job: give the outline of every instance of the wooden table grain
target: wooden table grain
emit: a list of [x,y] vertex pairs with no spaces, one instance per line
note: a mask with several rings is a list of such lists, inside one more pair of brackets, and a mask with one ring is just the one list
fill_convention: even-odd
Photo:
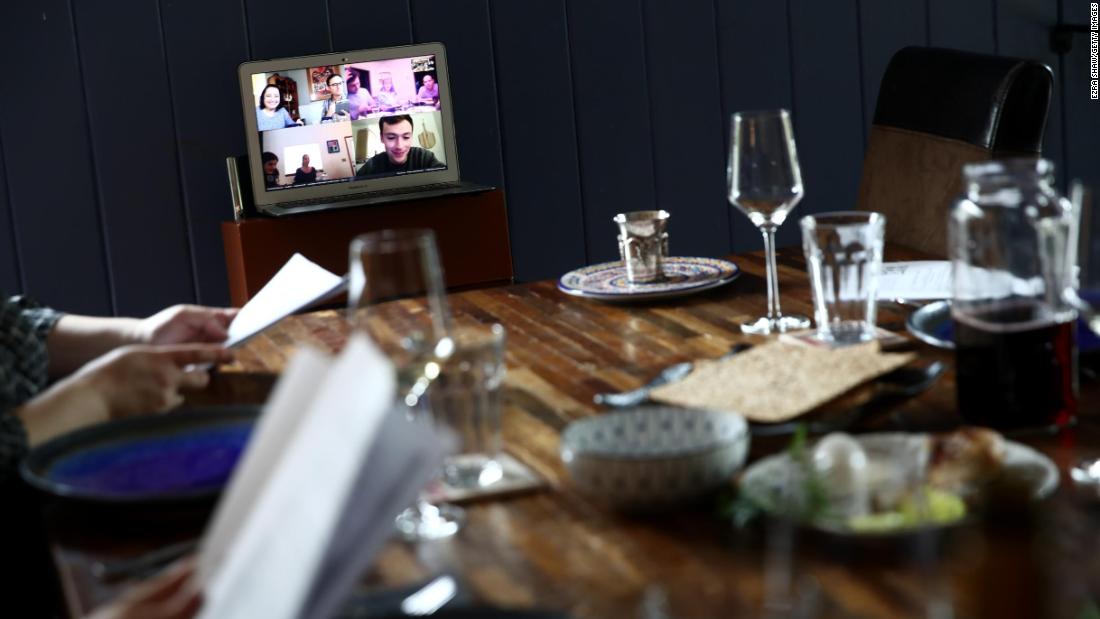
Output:
[[[761,253],[733,257],[744,273],[730,285],[693,296],[641,304],[606,304],[563,295],[551,281],[451,294],[450,306],[457,322],[500,323],[507,328],[504,434],[506,449],[547,479],[546,490],[468,505],[468,524],[454,539],[419,544],[391,541],[364,582],[366,587],[399,586],[442,572],[454,573],[479,600],[492,605],[558,609],[577,617],[733,617],[784,616],[779,597],[764,592],[787,589],[774,583],[766,587],[767,563],[785,555],[767,550],[788,541],[792,544],[793,590],[804,605],[822,617],[1080,617],[1100,595],[1100,502],[1073,490],[1065,472],[1078,458],[1100,454],[1100,427],[1093,412],[1092,384],[1085,385],[1080,424],[1059,434],[1021,439],[1051,456],[1062,471],[1062,486],[1055,497],[1026,512],[995,513],[986,524],[958,527],[939,534],[867,543],[787,529],[767,523],[738,528],[710,501],[645,516],[619,514],[575,491],[559,458],[559,436],[567,423],[602,412],[592,401],[595,393],[636,388],[672,362],[720,356],[738,342],[761,342],[764,338],[741,335],[737,324],[765,307],[764,263]],[[93,561],[124,557],[201,532],[202,516],[102,528],[53,514],[48,518],[54,553],[70,608],[80,614],[115,595],[121,586],[99,583],[89,572]],[[348,334],[342,311],[330,310],[292,317],[249,342],[198,402],[262,401],[277,374],[299,345],[338,351]],[[953,373],[949,372],[928,392],[902,404],[882,418],[883,427],[902,425],[916,429],[956,425]],[[779,257],[780,288],[784,310],[813,314],[803,260],[796,250],[784,250]],[[904,310],[883,307],[879,324],[903,332]],[[786,439],[754,441],[752,458],[784,448]],[[952,361],[950,354],[913,342],[921,358]],[[893,249],[889,259],[913,259],[918,254]],[[951,606],[953,614],[937,614],[939,605]]]

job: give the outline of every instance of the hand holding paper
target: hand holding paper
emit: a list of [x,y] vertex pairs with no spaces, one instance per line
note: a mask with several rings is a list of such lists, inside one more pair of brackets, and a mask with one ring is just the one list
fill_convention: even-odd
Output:
[[228,338],[225,343],[225,347],[233,347],[293,313],[346,290],[347,279],[329,272],[296,252],[290,259],[262,289],[240,310],[228,329]]

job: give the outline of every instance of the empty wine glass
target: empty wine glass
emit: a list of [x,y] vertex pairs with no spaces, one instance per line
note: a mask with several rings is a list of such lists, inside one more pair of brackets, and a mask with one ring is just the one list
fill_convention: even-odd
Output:
[[755,318],[741,325],[742,332],[756,334],[767,334],[807,328],[811,324],[807,316],[782,314],[780,309],[775,252],[775,232],[802,197],[804,192],[789,113],[785,109],[735,113],[732,118],[728,181],[729,201],[748,217],[762,232],[765,246],[768,308],[766,316]]
[[[349,318],[353,329],[367,333],[392,362],[397,373],[398,405],[404,406],[415,421],[432,424],[425,394],[455,348],[450,333],[450,317],[434,233],[429,230],[385,230],[361,235],[353,240],[350,247]],[[395,519],[398,528],[408,539],[421,540],[437,539],[453,535],[461,526],[464,516],[462,509],[449,505],[433,505],[421,499]]]

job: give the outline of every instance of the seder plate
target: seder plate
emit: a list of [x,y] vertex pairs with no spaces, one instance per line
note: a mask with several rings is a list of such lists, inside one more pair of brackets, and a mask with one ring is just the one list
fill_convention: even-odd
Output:
[[558,288],[566,294],[605,301],[628,301],[669,298],[698,292],[726,284],[738,277],[740,270],[734,263],[721,259],[698,257],[672,257],[661,260],[665,279],[659,282],[631,285],[628,281],[625,267],[620,261],[597,264],[572,271],[559,278]]
[[[1009,440],[1004,440],[1004,459],[1000,475],[1001,480],[1011,480],[1011,485],[1032,501],[1041,501],[1053,495],[1060,483],[1059,468],[1051,459],[1029,446]],[[783,452],[757,460],[746,468],[739,481],[740,494],[767,514],[784,518],[777,506],[785,495],[784,484],[797,477],[797,470],[789,453]],[[860,434],[854,438],[867,450],[869,466],[888,469],[892,467],[888,459],[890,454],[900,453],[915,440],[923,440],[926,435],[918,433],[888,433]],[[820,523],[803,523],[809,528],[853,538],[886,538],[904,536],[920,529],[915,527],[878,531],[854,531],[845,527],[835,527]],[[972,512],[959,521],[943,524],[934,524],[927,528],[947,528],[974,521],[978,512]],[[887,477],[872,474],[871,479]]]

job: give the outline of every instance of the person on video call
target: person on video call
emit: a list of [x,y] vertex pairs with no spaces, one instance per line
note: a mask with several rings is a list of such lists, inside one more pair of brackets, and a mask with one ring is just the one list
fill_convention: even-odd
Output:
[[271,152],[266,151],[262,153],[262,164],[264,172],[264,176],[265,188],[279,187],[282,184],[278,168],[279,157]]
[[439,168],[444,166],[429,149],[412,146],[413,128],[413,117],[406,115],[385,116],[379,119],[380,136],[385,150],[370,158],[357,172],[356,177]]
[[302,159],[302,165],[296,171],[294,177],[293,184],[297,185],[307,183],[314,183],[317,179],[317,169],[310,165],[310,158],[308,154],[303,154]]
[[379,107],[384,111],[395,111],[399,106],[397,94],[393,84],[392,76],[389,72],[384,72],[379,75],[379,85],[376,89],[374,97]]
[[329,75],[326,82],[331,97],[323,102],[320,123],[341,122],[350,120],[349,105],[346,99],[344,91],[344,79],[342,75],[338,73],[334,73]]
[[259,96],[257,112],[257,126],[259,131],[279,129],[301,125],[301,121],[295,121],[286,110],[281,92],[276,85],[270,84],[263,88]]
[[352,120],[356,120],[361,116],[365,116],[376,108],[377,104],[369,92],[362,85],[358,70],[348,68],[345,77],[345,81],[348,94],[347,97],[349,104],[349,111]]
[[423,104],[431,104],[438,105],[439,99],[439,94],[438,85],[435,80],[435,77],[431,74],[425,74],[422,79],[422,85],[418,91],[417,97],[419,102]]

